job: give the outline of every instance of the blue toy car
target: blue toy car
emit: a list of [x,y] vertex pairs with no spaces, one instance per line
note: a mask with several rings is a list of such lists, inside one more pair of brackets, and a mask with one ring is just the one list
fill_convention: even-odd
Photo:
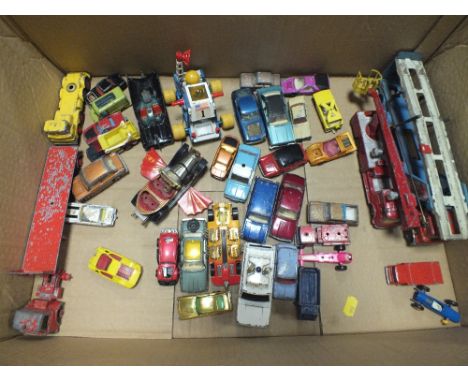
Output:
[[268,236],[269,227],[275,204],[276,197],[279,189],[279,184],[274,182],[257,177],[255,182],[250,200],[248,206],[245,219],[242,230],[241,235],[244,240],[262,244],[266,242],[267,234]]
[[232,92],[231,96],[237,121],[244,144],[255,144],[263,142],[266,137],[266,131],[264,123],[258,107],[257,100],[253,92],[250,88],[242,88]]
[[249,146],[242,143],[239,147],[237,155],[231,169],[231,171],[227,180],[224,192],[225,197],[236,202],[245,202],[247,199],[250,192],[260,155],[260,149],[255,147]]
[[442,317],[441,323],[445,325],[450,321],[456,323],[460,323],[460,313],[451,307],[457,307],[458,303],[452,300],[446,299],[443,302],[436,299],[427,293],[431,290],[426,286],[418,285],[415,289],[412,299],[411,307],[419,311],[423,311],[425,307],[426,308],[437,314]]
[[295,137],[287,106],[280,86],[271,86],[259,89],[257,91],[265,124],[267,129],[267,134],[270,147],[271,148],[277,147],[283,145],[295,143]]
[[298,286],[295,304],[297,308],[297,316],[299,320],[316,320],[320,312],[320,272],[318,268],[299,267],[298,276]]
[[290,300],[295,300],[296,296],[298,271],[298,249],[292,244],[277,244],[276,273],[273,288],[273,296],[275,299]]

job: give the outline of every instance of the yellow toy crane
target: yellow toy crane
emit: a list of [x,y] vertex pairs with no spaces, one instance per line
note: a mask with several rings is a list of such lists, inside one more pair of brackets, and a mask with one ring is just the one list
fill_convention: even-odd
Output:
[[357,94],[361,96],[366,96],[370,88],[371,89],[375,89],[379,86],[382,79],[382,75],[377,69],[372,69],[367,77],[364,77],[360,71],[358,73],[354,80],[352,85],[353,91]]

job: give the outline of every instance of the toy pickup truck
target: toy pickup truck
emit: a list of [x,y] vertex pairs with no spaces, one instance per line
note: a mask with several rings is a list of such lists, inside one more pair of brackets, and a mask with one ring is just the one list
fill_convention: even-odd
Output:
[[308,225],[299,227],[297,234],[296,241],[299,246],[313,246],[314,244],[335,246],[335,250],[344,250],[344,246],[350,244],[348,225],[346,224],[330,224],[328,225],[323,225],[316,227]]
[[326,202],[310,201],[307,206],[307,222],[310,223],[329,224],[340,223],[345,223],[351,226],[358,226],[358,206],[350,204],[331,202]]
[[320,271],[316,268],[299,267],[298,276],[298,286],[295,304],[297,308],[297,316],[299,320],[316,320],[320,312]]
[[426,262],[404,263],[385,267],[385,272],[387,284],[392,285],[425,285],[442,284],[443,282],[442,274],[439,262],[435,261],[436,262]]

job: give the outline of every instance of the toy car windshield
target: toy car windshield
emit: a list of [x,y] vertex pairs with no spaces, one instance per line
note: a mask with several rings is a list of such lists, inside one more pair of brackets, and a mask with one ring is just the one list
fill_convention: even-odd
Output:
[[288,219],[291,220],[295,220],[298,218],[298,214],[295,212],[290,210],[283,207],[279,207],[277,215],[282,218]]
[[271,95],[267,96],[267,101],[266,103],[269,119],[271,123],[283,123],[287,120],[286,113],[285,105],[282,97],[279,92],[276,92]]
[[255,222],[257,222],[263,224],[267,224],[269,223],[269,219],[266,217],[261,216],[256,214],[251,214],[249,217],[249,219]]
[[303,160],[304,154],[299,145],[291,145],[279,150],[274,153],[275,158],[281,167],[286,167],[298,161]]
[[246,120],[250,120],[259,118],[259,113],[257,111],[253,111],[251,112],[241,112],[242,116],[242,119]]

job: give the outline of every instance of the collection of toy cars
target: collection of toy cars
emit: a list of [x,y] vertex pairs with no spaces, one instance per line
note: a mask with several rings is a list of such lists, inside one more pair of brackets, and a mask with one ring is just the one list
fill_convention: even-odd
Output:
[[[44,214],[49,200],[57,200],[60,211],[51,223],[55,231],[42,262],[30,254],[35,250],[29,242],[20,273],[43,274],[44,280],[35,299],[14,314],[13,327],[24,334],[40,336],[58,332],[63,310],[61,281],[71,276],[56,269],[63,222],[105,227],[114,226],[117,210],[110,206],[84,203],[129,173],[129,169],[119,154],[141,142],[147,152],[139,170],[148,182],[133,196],[134,216],[144,222],[161,223],[177,203],[189,218],[181,219],[178,229],[161,227],[156,243],[156,280],[161,287],[179,284],[181,292],[189,294],[177,298],[178,316],[182,320],[232,312],[234,307],[231,287],[238,285],[236,320],[241,325],[255,327],[269,326],[273,299],[294,301],[299,320],[316,320],[320,313],[320,271],[315,264],[335,264],[336,271],[344,271],[354,258],[345,248],[350,244],[349,227],[359,225],[358,205],[332,202],[307,201],[306,225],[298,226],[307,186],[304,177],[289,173],[306,164],[318,165],[358,151],[359,166],[373,227],[386,229],[401,225],[408,243],[413,245],[465,237],[466,199],[460,199],[466,190],[453,169],[448,167],[439,175],[442,195],[453,192],[459,197],[451,208],[441,202],[429,170],[432,152],[418,118],[406,70],[418,60],[412,55],[398,56],[395,64],[381,74],[373,69],[367,78],[358,73],[352,88],[360,96],[372,95],[376,111],[357,112],[351,120],[352,134],[345,131],[326,141],[312,143],[305,150],[301,142],[312,138],[312,128],[306,110],[306,97],[313,102],[324,131],[336,133],[344,123],[325,73],[280,79],[280,75],[267,72],[241,73],[239,89],[232,92],[232,104],[243,143],[231,136],[221,137],[221,130],[234,127],[234,117],[229,114],[218,115],[214,99],[224,95],[220,80],[208,81],[203,70],[188,69],[191,54],[190,50],[176,53],[175,90],[162,89],[157,73],[152,73],[125,80],[117,74],[105,78],[90,90],[90,76],[86,73],[70,73],[63,78],[58,110],[53,121],[45,122],[44,131],[51,142],[57,145],[77,145],[86,104],[94,122],[83,131],[89,164],[75,170],[77,147],[52,147],[42,182],[57,181],[55,195],[46,187],[41,188],[35,214]],[[444,323],[461,321],[452,300],[440,301],[429,295],[427,285],[443,283],[439,262],[419,262],[386,266],[385,274],[388,285],[417,285],[410,305],[417,310],[428,309],[441,316]],[[187,137],[195,144],[221,139],[212,160],[209,173],[217,181],[225,181],[224,197],[235,203],[248,203],[244,219],[240,219],[238,207],[229,202],[215,202],[193,187],[208,169],[208,162],[202,155],[203,150],[183,143],[167,164],[157,150]],[[141,265],[109,249],[99,246],[87,266],[103,278],[128,288],[134,288],[143,274]],[[419,148],[418,158],[411,157],[403,137],[409,130]],[[181,106],[183,124],[170,122],[166,106]],[[121,113],[131,105],[125,94],[127,83],[138,127]],[[44,234],[44,228],[33,219],[30,239]],[[253,146],[266,140],[271,152],[262,154],[260,148]],[[334,247],[330,253],[315,249],[315,245]],[[282,175],[281,183],[265,179]],[[266,244],[268,236],[282,243]],[[264,178],[254,176],[258,166]],[[409,99],[404,99],[401,89],[406,90]],[[207,218],[197,216],[207,209]],[[71,188],[72,200],[67,199]]]

